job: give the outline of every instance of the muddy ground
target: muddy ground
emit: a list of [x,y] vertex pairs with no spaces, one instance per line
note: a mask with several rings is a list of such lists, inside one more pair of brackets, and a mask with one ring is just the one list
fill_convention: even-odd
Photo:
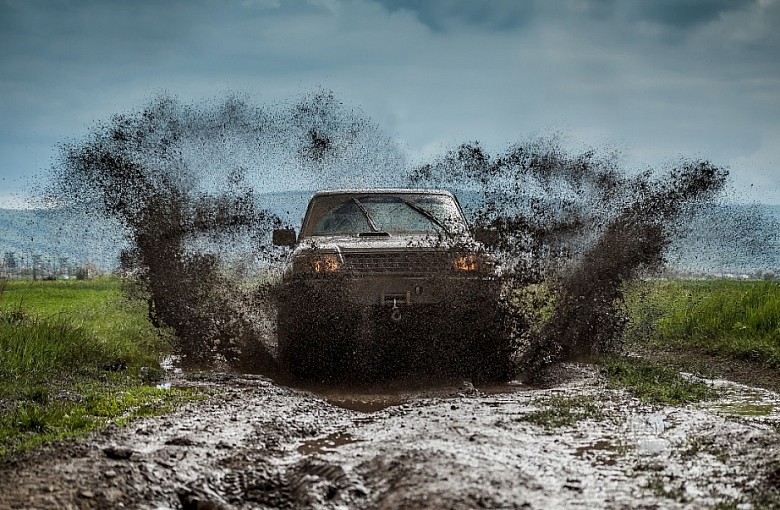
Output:
[[778,502],[767,498],[772,485],[780,483],[780,433],[780,397],[777,393],[721,380],[708,382],[722,390],[719,400],[681,407],[648,406],[621,390],[611,389],[595,367],[585,364],[559,365],[551,384],[534,388],[515,383],[500,387],[476,388],[467,381],[449,381],[440,385],[397,383],[383,389],[292,389],[261,376],[211,372],[174,375],[172,385],[199,385],[215,391],[210,399],[189,403],[171,415],[140,420],[125,428],[110,428],[87,439],[51,445],[0,467],[0,508],[15,508],[519,508],[756,508]]

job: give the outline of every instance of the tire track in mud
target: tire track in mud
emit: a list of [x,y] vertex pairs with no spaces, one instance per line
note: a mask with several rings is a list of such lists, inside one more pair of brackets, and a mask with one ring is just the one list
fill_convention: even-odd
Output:
[[[47,447],[0,468],[1,508],[459,508],[634,508],[638,507],[699,508],[759,501],[780,460],[778,431],[780,399],[776,393],[717,380],[726,400],[693,406],[669,407],[647,405],[618,390],[607,389],[594,367],[568,365],[565,370],[578,376],[546,389],[518,386],[482,390],[466,384],[424,389],[398,389],[386,394],[334,392],[321,394],[281,387],[264,377],[211,373],[173,383],[211,387],[216,395],[206,401],[190,403],[169,416],[140,420],[123,429],[111,428],[81,442],[68,442]],[[528,418],[558,399],[566,400],[578,419],[561,427],[547,427]],[[746,401],[768,411],[759,417],[734,417],[733,408]],[[366,408],[368,413],[331,404]]]

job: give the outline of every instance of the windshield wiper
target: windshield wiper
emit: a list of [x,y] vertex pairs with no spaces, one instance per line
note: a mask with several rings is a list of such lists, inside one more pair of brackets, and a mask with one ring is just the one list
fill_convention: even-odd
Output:
[[409,201],[402,199],[401,201],[407,206],[427,219],[434,224],[440,228],[447,234],[451,234],[450,230],[441,221],[428,211]]
[[372,233],[363,233],[368,235],[377,234],[382,235],[388,233],[384,232],[381,232],[376,225],[373,219],[365,207],[356,197],[351,198],[361,211],[365,217],[371,229]]

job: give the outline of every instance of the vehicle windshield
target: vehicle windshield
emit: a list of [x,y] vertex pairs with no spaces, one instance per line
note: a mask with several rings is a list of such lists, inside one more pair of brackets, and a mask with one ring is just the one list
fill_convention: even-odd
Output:
[[312,201],[303,228],[302,236],[351,235],[420,234],[445,234],[463,231],[466,227],[462,214],[454,199],[450,195],[403,193],[392,194],[374,193],[366,194],[346,193],[317,196]]

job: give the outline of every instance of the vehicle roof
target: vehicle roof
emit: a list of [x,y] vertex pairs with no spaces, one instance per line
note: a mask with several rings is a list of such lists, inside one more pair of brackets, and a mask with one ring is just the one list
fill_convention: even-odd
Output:
[[454,197],[452,193],[448,191],[435,189],[421,189],[399,188],[356,188],[354,189],[329,189],[316,191],[312,197],[342,194],[433,194],[444,195]]

